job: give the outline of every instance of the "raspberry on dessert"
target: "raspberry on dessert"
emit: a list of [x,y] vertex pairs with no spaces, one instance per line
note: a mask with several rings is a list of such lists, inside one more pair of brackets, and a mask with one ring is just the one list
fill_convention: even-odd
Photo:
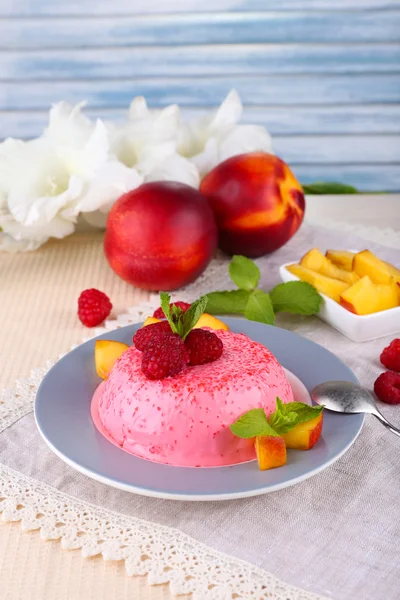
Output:
[[400,338],[396,338],[383,350],[380,356],[380,360],[383,365],[387,368],[400,373]]
[[386,371],[379,376],[375,382],[374,387],[374,391],[378,398],[382,401],[389,404],[400,404],[400,373],[390,372],[392,371]]
[[222,355],[223,349],[223,344],[219,337],[214,333],[201,329],[193,329],[186,338],[185,345],[189,353],[189,365],[199,365],[215,361]]
[[174,376],[180,373],[187,364],[189,359],[189,356],[182,339],[178,334],[168,334],[164,333],[157,336],[151,340],[143,354],[141,364],[142,373],[149,379],[161,379]]
[[161,335],[168,334],[172,335],[172,331],[170,326],[168,322],[164,320],[164,321],[144,326],[137,331],[133,337],[133,342],[136,348],[140,351],[145,351],[149,343],[155,338]]
[[[191,304],[182,301],[178,301],[170,304],[170,308],[171,310],[173,305],[174,307],[174,305],[178,307],[184,312],[190,308]],[[155,318],[161,319],[165,319],[165,315],[162,308],[160,307],[154,311],[153,316]]]
[[109,315],[112,309],[112,305],[107,295],[96,289],[92,288],[83,291],[80,295],[78,301],[78,317],[83,324],[88,327],[94,327],[102,323]]

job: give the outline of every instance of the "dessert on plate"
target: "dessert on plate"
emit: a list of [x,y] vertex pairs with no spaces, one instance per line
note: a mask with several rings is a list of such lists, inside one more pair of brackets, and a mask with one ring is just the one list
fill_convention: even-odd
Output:
[[191,367],[174,376],[158,380],[149,380],[141,369],[142,353],[133,345],[117,360],[107,380],[98,388],[97,395],[98,414],[102,425],[112,439],[125,450],[143,458],[163,463],[184,466],[222,466],[255,459],[255,452],[253,440],[237,438],[230,430],[230,426],[241,415],[251,409],[263,408],[268,416],[274,411],[277,395],[284,403],[293,401],[292,389],[280,364],[267,348],[249,339],[246,335],[221,330],[215,332],[223,344],[223,353],[217,361]]
[[[163,308],[168,320],[150,318],[134,336],[132,346],[105,340],[96,341],[95,358],[97,372],[104,380],[93,395],[92,414],[97,427],[108,439],[126,451],[141,458],[173,466],[202,467],[229,466],[258,458],[260,468],[265,469],[283,465],[286,461],[286,447],[307,450],[313,446],[319,438],[322,427],[322,411],[294,401],[292,389],[281,365],[270,351],[244,334],[231,332],[223,322],[203,312],[206,299],[187,307]],[[207,327],[195,329],[199,322]]]

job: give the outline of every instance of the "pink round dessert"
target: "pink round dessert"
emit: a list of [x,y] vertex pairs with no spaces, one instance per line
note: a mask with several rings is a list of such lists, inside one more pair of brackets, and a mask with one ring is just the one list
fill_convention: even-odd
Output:
[[212,363],[188,368],[175,377],[154,381],[146,378],[140,369],[142,353],[132,346],[116,362],[107,380],[102,383],[96,391],[94,399],[101,428],[108,438],[128,452],[145,459],[170,465],[198,467],[223,466],[253,460],[255,456],[253,440],[239,439],[232,434],[229,427],[240,415],[253,408],[263,408],[268,416],[275,408],[277,395],[285,403],[293,401],[292,389],[280,364],[268,349],[244,335],[221,330],[215,332],[223,342],[224,350],[221,358]]

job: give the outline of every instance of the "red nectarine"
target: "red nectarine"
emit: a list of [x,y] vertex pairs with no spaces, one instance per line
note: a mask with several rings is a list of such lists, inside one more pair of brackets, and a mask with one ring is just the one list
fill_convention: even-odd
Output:
[[185,184],[173,182],[151,182],[143,185],[123,195],[113,206],[108,216],[104,245],[105,255],[112,269],[124,280],[138,287],[148,290],[174,290],[194,281],[204,270],[210,261],[217,246],[217,229],[213,213],[206,200],[197,190]]
[[261,152],[256,152],[231,157],[217,166],[204,177],[199,190],[207,197],[214,212],[219,230],[219,248],[230,254],[241,254],[250,257],[257,257],[276,250],[286,243],[295,233],[302,222],[305,208],[305,201],[302,188],[287,165],[276,156]]

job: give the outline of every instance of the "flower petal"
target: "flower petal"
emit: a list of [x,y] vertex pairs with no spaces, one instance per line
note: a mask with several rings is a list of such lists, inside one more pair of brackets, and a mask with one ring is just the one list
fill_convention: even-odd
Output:
[[199,172],[195,164],[194,164],[187,159],[175,153],[156,165],[152,171],[145,177],[145,182],[166,180],[169,181],[176,181],[198,188],[200,183],[200,177]]

